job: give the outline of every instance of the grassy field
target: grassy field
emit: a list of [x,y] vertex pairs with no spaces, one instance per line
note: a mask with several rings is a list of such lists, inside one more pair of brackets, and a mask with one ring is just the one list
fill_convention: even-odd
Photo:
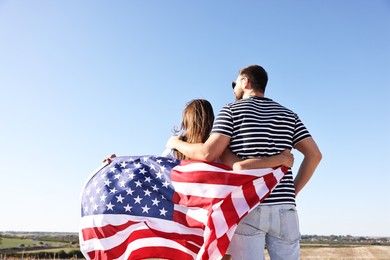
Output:
[[24,247],[27,247],[41,244],[42,245],[46,245],[49,247],[67,246],[69,244],[67,243],[55,242],[38,240],[34,240],[30,238],[7,238],[3,237],[1,243],[0,250],[1,248],[5,248],[20,247],[23,243]]
[[[301,244],[301,260],[331,260],[342,259],[347,260],[386,259],[390,259],[390,246],[368,245],[363,246],[353,245],[328,245],[326,244],[310,245]],[[59,252],[61,249],[68,253],[73,250],[78,249],[77,244],[72,247],[67,243],[49,242],[39,240],[12,238],[13,239],[3,238],[0,248],[18,248],[20,244],[24,244],[24,251],[29,253],[36,252]],[[11,258],[1,253],[0,249],[0,260],[6,259],[8,260],[21,259],[19,258]],[[33,248],[38,244],[46,244],[47,247],[58,247],[56,248]],[[267,253],[265,253],[266,259],[270,259]],[[39,259],[37,258],[28,258],[24,257],[24,259]]]
[[[352,260],[381,259],[390,259],[390,246],[342,246],[344,247],[338,246],[337,247],[331,246],[315,246],[305,247],[303,244],[301,251],[301,260],[337,260],[335,259]],[[266,259],[270,259],[267,254]]]

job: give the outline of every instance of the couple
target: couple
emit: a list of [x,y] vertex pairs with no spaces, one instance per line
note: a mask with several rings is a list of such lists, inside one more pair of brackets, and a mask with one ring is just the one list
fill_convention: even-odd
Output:
[[304,158],[294,179],[290,169],[271,194],[257,207],[241,220],[234,234],[227,253],[235,260],[242,259],[264,259],[264,248],[266,244],[271,259],[299,259],[300,251],[300,236],[298,218],[295,206],[295,198],[312,176],[322,157],[321,153],[315,142],[297,114],[268,98],[263,97],[268,79],[267,73],[261,66],[253,65],[240,70],[236,81],[232,83],[236,102],[227,105],[221,109],[215,121],[211,104],[205,100],[193,100],[185,108],[180,130],[185,132],[180,136],[173,136],[168,140],[167,145],[172,157],[183,159],[214,161],[218,160],[222,163],[229,166],[235,170],[274,167],[282,165],[291,168],[294,160],[290,150],[294,148],[303,154]]

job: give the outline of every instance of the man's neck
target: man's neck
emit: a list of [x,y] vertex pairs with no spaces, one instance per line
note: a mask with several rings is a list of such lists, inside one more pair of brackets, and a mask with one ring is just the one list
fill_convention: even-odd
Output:
[[251,90],[246,92],[245,92],[243,96],[243,99],[248,98],[254,96],[260,97],[264,97],[264,93],[256,91]]

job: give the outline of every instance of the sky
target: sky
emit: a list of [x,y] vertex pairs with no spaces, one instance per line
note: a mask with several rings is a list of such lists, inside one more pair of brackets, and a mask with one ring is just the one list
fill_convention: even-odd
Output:
[[[323,158],[312,178],[297,198],[301,234],[371,236],[390,236],[390,172],[388,168],[390,140],[390,0],[270,1],[203,1],[181,1],[177,0],[155,1],[54,1],[0,0],[0,166],[0,231],[33,231],[78,232],[80,216],[80,194],[90,174],[98,167],[105,156],[112,153],[119,155],[160,155],[174,127],[180,124],[183,107],[192,99],[203,98],[212,102],[215,114],[226,104],[235,101],[230,82],[236,79],[239,68],[258,63],[268,71],[269,81],[265,95],[297,113],[320,148]],[[297,172],[302,156],[294,149],[295,161],[293,172]]]

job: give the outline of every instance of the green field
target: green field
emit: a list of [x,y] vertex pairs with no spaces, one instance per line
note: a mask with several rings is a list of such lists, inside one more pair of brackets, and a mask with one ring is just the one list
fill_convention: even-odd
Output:
[[30,238],[11,238],[3,237],[1,242],[0,245],[0,249],[14,248],[21,247],[20,245],[24,245],[24,247],[40,246],[44,247],[61,247],[70,245],[68,243],[56,242],[39,240],[35,240]]
[[[9,260],[19,259],[22,257],[25,259],[84,259],[79,251],[79,246],[73,238],[73,243],[63,242],[60,237],[45,239],[24,238],[19,236],[11,237],[0,237],[0,260],[6,259]],[[319,243],[317,244],[301,244],[301,260],[317,259],[321,260],[330,259],[344,259],[348,260],[357,259],[390,259],[390,245],[384,245],[380,246],[376,245],[359,245],[337,244],[331,244]],[[267,252],[265,252],[266,259],[269,259]],[[60,256],[64,254],[64,258]]]
[[57,238],[50,237],[46,239],[37,239],[34,237],[28,237],[18,236],[12,237],[6,236],[4,237],[0,237],[0,260],[5,259],[17,259],[21,257],[25,259],[46,259],[73,258],[73,255],[80,259],[81,255],[78,244],[74,242],[74,238],[71,242],[67,241],[63,241],[61,237]]

